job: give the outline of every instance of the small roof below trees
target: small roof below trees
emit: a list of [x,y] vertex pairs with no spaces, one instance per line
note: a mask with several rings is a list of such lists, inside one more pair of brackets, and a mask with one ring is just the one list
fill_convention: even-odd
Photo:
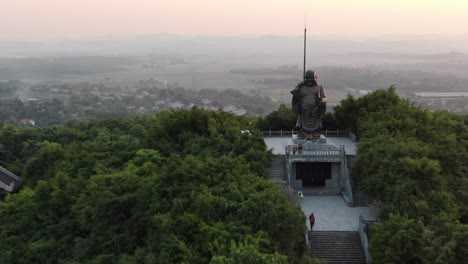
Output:
[[4,168],[0,166],[0,195],[13,192],[17,190],[19,186],[19,182],[20,178],[11,172]]

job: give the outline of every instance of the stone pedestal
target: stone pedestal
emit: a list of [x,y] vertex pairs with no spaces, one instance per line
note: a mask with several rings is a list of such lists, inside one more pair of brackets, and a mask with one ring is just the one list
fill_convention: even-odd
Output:
[[307,134],[304,138],[298,137],[297,133],[292,135],[293,143],[296,145],[300,145],[298,144],[304,145],[308,143],[312,143],[327,144],[327,139],[324,135],[320,134],[320,137],[308,137]]
[[[303,190],[306,188],[312,189],[316,191],[326,190],[326,193],[332,192],[335,193],[339,193],[340,189],[341,173],[340,166],[344,157],[344,151],[342,148],[338,148],[330,142],[327,142],[327,138],[321,134],[310,134],[303,137],[293,134],[292,139],[293,144],[286,147],[288,160],[289,176],[291,186],[296,189]],[[325,179],[323,187],[308,185],[304,185],[304,180],[301,175],[298,179],[298,163],[331,163],[330,167],[331,169],[329,178]],[[320,176],[323,173],[319,170],[310,169],[310,173],[303,174],[309,177],[318,177],[314,180],[323,180]],[[304,173],[304,165],[301,165],[301,173]],[[318,164],[311,166],[320,166]]]

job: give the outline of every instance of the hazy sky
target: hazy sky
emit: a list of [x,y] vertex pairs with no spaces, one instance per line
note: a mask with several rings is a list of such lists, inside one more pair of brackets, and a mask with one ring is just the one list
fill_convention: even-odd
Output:
[[301,35],[304,24],[304,10],[307,10],[309,32],[319,35],[361,35],[374,36],[402,34],[468,34],[468,0],[0,0],[1,13],[0,20],[0,40],[26,40],[75,39],[86,37],[116,35],[136,35],[162,33],[208,35]]

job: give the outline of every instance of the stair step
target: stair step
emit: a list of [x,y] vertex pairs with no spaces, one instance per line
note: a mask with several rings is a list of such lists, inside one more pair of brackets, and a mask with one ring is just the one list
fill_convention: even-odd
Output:
[[354,231],[309,231],[308,233],[309,243],[314,256],[329,264],[334,263],[365,263],[365,258],[358,232]]
[[286,172],[286,168],[285,159],[284,155],[280,156],[276,156],[274,159],[273,157],[272,163],[270,168],[266,168],[269,175],[272,180],[276,181],[280,180],[281,181],[285,181],[287,173]]

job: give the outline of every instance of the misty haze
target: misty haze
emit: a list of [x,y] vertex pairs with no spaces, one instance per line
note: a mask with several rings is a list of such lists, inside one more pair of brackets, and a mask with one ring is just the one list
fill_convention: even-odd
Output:
[[[60,117],[45,124],[61,123],[73,117],[84,118],[81,101],[93,98],[94,105],[88,106],[97,112],[132,113],[154,113],[165,108],[189,108],[195,105],[212,109],[236,109],[238,113],[252,115],[265,115],[280,104],[289,104],[290,90],[302,77],[302,37],[272,36],[186,36],[161,34],[131,37],[86,39],[70,42],[1,42],[0,77],[3,81],[0,93],[5,108],[14,97],[20,99],[25,105],[55,99],[63,104]],[[330,96],[330,106],[335,105],[348,94],[359,96],[377,89],[383,89],[395,85],[399,94],[433,109],[447,109],[458,112],[466,112],[466,98],[468,90],[468,78],[465,74],[468,69],[467,37],[412,37],[374,38],[324,37],[316,36],[311,32],[308,39],[307,67],[318,71],[321,84],[325,86]],[[244,99],[214,100],[208,96],[210,89],[219,92],[234,90],[240,92]],[[157,98],[161,91],[183,91],[183,97],[160,98],[164,103],[158,102]],[[153,99],[153,103],[134,100],[139,94]],[[25,111],[19,111],[15,116],[18,120],[35,118],[25,115]],[[3,114],[3,121],[11,120],[11,116]],[[256,99],[263,104],[255,104]]]

